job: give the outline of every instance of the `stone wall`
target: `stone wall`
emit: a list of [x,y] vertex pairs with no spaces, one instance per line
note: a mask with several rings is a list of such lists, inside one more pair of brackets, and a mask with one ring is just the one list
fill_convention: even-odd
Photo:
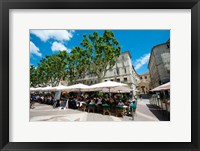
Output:
[[[128,84],[131,89],[135,90],[136,88],[136,82],[135,78],[136,73],[134,71],[132,64],[130,53],[128,51],[120,54],[120,55],[117,59],[117,61],[113,68],[107,71],[105,76],[102,80],[102,82],[105,81],[109,81],[107,80],[113,81],[120,82]],[[77,82],[83,83],[89,85],[91,85],[97,83],[97,77],[89,74],[83,79],[79,79]]]
[[149,67],[151,82],[151,88],[154,88],[160,85],[170,81],[170,44],[168,41],[167,43],[156,46],[153,48],[151,53],[148,67]]

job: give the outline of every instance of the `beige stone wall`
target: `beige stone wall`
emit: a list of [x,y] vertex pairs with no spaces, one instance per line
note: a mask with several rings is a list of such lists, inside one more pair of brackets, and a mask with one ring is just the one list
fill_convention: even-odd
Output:
[[151,82],[150,87],[153,88],[157,87],[158,86],[163,83],[170,81],[170,51],[169,44],[171,43],[167,43],[163,44],[156,46],[153,48],[150,56],[149,67]]
[[[131,59],[129,53],[130,52],[123,52],[117,59],[117,61],[113,68],[111,70],[107,71],[105,76],[102,80],[102,82],[105,81],[109,81],[107,80],[113,81],[120,82],[128,84],[131,89],[134,90],[136,89],[136,82],[135,77],[136,79],[136,74],[133,68]],[[80,82],[85,84],[90,85],[97,83],[97,77],[93,75],[87,75],[84,79],[80,79],[76,82]]]
[[138,75],[138,79],[137,77],[138,81],[137,89],[138,89],[140,94],[145,94],[149,93],[150,87],[149,88],[150,80],[150,75],[148,74],[144,74],[146,75]]

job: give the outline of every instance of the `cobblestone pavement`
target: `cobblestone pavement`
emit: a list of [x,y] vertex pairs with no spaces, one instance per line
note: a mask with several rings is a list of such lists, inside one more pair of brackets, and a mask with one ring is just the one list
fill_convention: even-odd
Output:
[[135,115],[134,120],[132,120],[132,116],[117,117],[113,115],[104,115],[97,113],[90,113],[82,111],[70,109],[63,110],[57,109],[59,108],[54,109],[49,105],[35,103],[33,109],[30,109],[30,120],[31,122],[44,121],[70,121],[83,121],[81,122],[88,121],[119,121],[160,121],[165,121],[168,119],[162,113],[149,104],[149,100],[143,100],[145,99],[141,100],[138,100],[137,110]]

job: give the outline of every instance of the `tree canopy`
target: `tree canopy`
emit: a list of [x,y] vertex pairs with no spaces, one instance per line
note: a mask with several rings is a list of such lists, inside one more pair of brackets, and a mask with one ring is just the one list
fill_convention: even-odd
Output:
[[89,67],[86,71],[91,73],[89,74],[93,74],[97,76],[98,80],[98,82],[101,82],[102,78],[104,78],[107,71],[111,69],[112,69],[116,62],[116,58],[120,55],[121,46],[120,46],[118,41],[117,40],[114,36],[114,33],[111,31],[106,30],[106,32],[105,30],[102,36],[101,36],[96,32],[87,36],[88,35],[83,35],[84,39],[80,44],[81,46],[79,47],[77,47],[83,51],[87,52],[87,55],[86,62],[90,61],[89,62]]
[[70,83],[75,83],[79,79],[84,79],[87,75],[92,74],[96,76],[99,83],[104,78],[107,71],[113,68],[116,62],[116,58],[120,55],[121,46],[115,37],[113,32],[106,30],[103,35],[99,35],[96,31],[92,34],[88,35],[83,34],[83,39],[79,46],[74,47],[69,54],[65,51],[60,51],[59,53],[48,56],[40,60],[37,68],[32,65],[30,67],[30,76],[31,86],[35,87],[38,86],[45,86],[50,84],[52,86],[57,86],[61,80],[66,80]]
[[[64,80],[67,76],[67,72],[66,67],[68,60],[68,55],[66,51],[61,51],[57,54],[54,54],[50,56],[47,56],[41,60],[37,68],[33,68],[35,67],[33,66],[30,67],[31,83],[31,86],[39,85],[40,86],[47,86],[45,85],[57,86],[61,80]],[[35,73],[37,74],[34,74]],[[37,80],[34,80],[35,79]]]

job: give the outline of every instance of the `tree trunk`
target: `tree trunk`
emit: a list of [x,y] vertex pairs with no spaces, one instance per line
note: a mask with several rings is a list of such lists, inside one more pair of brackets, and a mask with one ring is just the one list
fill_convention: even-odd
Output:
[[98,76],[97,80],[99,84],[101,81],[102,83],[102,77]]

